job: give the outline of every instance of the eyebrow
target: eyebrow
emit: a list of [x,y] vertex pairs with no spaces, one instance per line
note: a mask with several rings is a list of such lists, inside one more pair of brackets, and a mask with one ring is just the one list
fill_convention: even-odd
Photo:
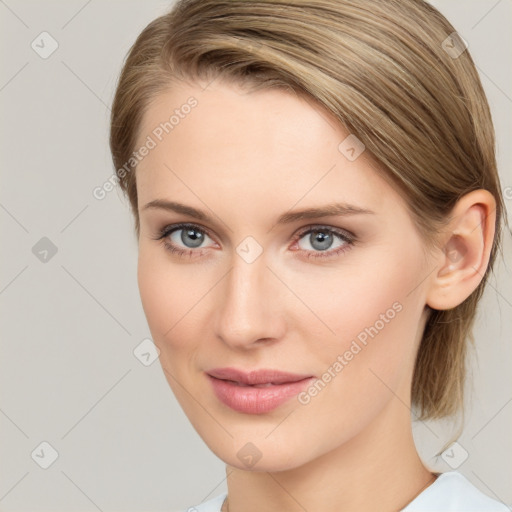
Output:
[[[335,203],[317,207],[309,208],[297,211],[286,212],[278,217],[276,224],[287,224],[306,219],[312,219],[331,216],[345,216],[359,214],[372,214],[376,213],[368,209],[345,203]],[[187,215],[206,222],[214,220],[205,212],[199,209],[177,202],[160,199],[156,199],[146,204],[142,209],[143,211],[149,209],[161,209]]]

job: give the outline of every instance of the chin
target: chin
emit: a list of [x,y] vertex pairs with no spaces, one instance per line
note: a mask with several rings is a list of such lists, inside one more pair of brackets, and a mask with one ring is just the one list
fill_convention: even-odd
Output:
[[211,432],[204,436],[199,432],[203,440],[214,454],[226,464],[239,470],[255,472],[276,472],[285,471],[297,468],[316,458],[318,454],[310,453],[304,449],[304,442],[295,447],[289,443],[285,443],[282,438],[277,437],[273,440],[264,438],[268,434],[249,436],[234,436],[228,439],[211,438]]

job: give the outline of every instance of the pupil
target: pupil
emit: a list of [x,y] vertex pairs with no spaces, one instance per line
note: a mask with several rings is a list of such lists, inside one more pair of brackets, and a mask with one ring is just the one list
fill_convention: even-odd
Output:
[[311,245],[315,248],[319,250],[325,250],[329,248],[332,243],[332,236],[329,234],[325,234],[325,232],[320,232],[318,231],[311,234]]
[[[203,238],[203,234],[194,229],[185,230],[185,228],[182,232],[181,239],[184,244],[190,247],[197,247],[201,245]],[[188,239],[185,237],[189,237]]]

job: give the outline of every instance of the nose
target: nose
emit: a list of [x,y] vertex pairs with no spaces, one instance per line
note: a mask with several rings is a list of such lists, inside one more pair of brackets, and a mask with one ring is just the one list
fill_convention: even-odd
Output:
[[218,304],[216,318],[215,333],[223,342],[233,348],[240,349],[259,347],[263,341],[267,343],[281,338],[285,331],[284,304],[279,303],[279,298],[283,296],[283,290],[278,289],[283,286],[268,267],[265,259],[261,255],[256,261],[249,263],[235,255],[231,271],[227,274],[219,291],[220,298]]

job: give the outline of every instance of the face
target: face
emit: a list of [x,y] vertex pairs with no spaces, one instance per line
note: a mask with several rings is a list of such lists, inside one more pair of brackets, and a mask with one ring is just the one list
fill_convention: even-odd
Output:
[[[233,467],[252,469],[247,454],[259,459],[254,470],[282,470],[297,467],[367,436],[383,417],[410,418],[407,407],[396,408],[397,401],[408,403],[414,361],[424,318],[425,280],[430,269],[422,240],[401,197],[377,171],[351,137],[329,114],[305,99],[284,90],[248,91],[218,80],[204,90],[199,83],[180,83],[151,103],[140,130],[139,148],[151,138],[154,143],[136,169],[140,223],[138,279],[143,306],[166,378],[191,423],[213,452]],[[240,370],[243,374],[209,376],[221,367]],[[239,384],[259,376],[268,386],[244,385]],[[258,374],[252,372],[268,369],[296,375]],[[161,127],[175,111],[174,124]]]

